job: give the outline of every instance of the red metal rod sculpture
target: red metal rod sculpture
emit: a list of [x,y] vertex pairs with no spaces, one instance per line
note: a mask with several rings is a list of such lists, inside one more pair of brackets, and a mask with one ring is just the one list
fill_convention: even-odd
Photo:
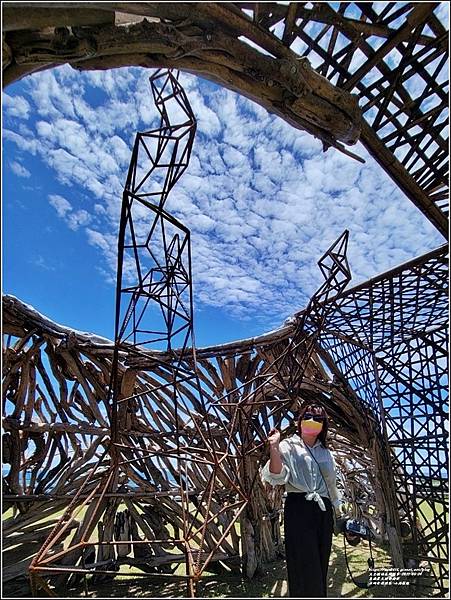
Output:
[[[184,551],[189,596],[195,597],[196,583],[249,504],[258,472],[249,461],[262,456],[270,419],[279,424],[298,397],[304,374],[327,314],[351,278],[346,256],[348,232],[344,232],[319,261],[325,280],[298,321],[294,334],[286,348],[266,369],[240,387],[233,389],[217,403],[204,393],[197,369],[193,329],[193,303],[189,230],[165,210],[169,194],[188,166],[196,129],[196,121],[185,93],[172,71],[157,71],[150,79],[154,100],[161,116],[158,129],[137,134],[123,197],[118,246],[115,335],[108,404],[111,437],[107,455],[97,462],[30,566],[33,591],[40,587],[52,593],[43,576],[59,575],[53,585],[60,586],[76,573],[85,575],[99,569],[105,574],[118,573],[113,550],[109,560],[99,560],[101,546],[114,547],[120,555],[120,543],[106,539],[92,540],[92,535],[102,516],[117,509],[119,503],[112,498],[116,492],[129,489],[137,482],[142,488],[151,483],[154,490],[165,481],[155,464],[163,457],[176,462],[178,476],[174,490],[178,495],[182,527],[179,536],[166,537],[164,543]],[[163,441],[152,438],[152,430],[137,438],[126,425],[128,416],[147,410],[144,399],[158,392],[171,399],[172,409],[171,437]],[[137,358],[151,348],[163,350],[161,361],[156,357],[152,365],[153,383],[147,390],[133,393],[137,371],[120,369],[122,349]],[[86,507],[86,513],[72,540],[65,547],[56,549],[75,517]],[[195,466],[208,473],[207,484],[200,494],[192,495],[188,491],[195,487]],[[126,546],[152,545],[162,540],[140,540],[129,538]],[[99,546],[97,562],[87,564],[87,549]],[[279,388],[279,397],[269,401],[264,394],[270,383],[272,392]],[[220,534],[212,541],[209,526],[216,520]],[[167,577],[167,573],[149,573],[149,577]],[[88,484],[95,484],[88,494],[83,494]],[[182,119],[174,124],[174,114]]]

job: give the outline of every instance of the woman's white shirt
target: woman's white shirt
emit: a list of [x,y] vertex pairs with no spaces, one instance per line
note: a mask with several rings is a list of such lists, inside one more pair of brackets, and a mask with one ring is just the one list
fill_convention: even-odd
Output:
[[265,464],[261,472],[261,479],[274,486],[285,484],[287,492],[306,492],[306,499],[317,501],[322,511],[327,510],[321,497],[328,497],[336,510],[342,503],[342,496],[336,485],[336,465],[334,457],[330,450],[324,447],[318,438],[315,444],[307,449],[305,442],[296,434],[279,443],[279,449],[282,461],[282,470],[280,474],[271,473],[269,469],[270,460]]

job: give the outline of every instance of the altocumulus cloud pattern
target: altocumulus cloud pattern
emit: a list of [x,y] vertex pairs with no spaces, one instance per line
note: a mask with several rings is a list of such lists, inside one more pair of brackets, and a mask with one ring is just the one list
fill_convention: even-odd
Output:
[[[349,256],[355,284],[438,246],[443,239],[359,144],[355,151],[367,161],[364,165],[331,149],[323,154],[321,142],[297,130],[245,98],[196,77],[182,73],[181,82],[188,94],[199,126],[189,167],[171,199],[171,212],[192,231],[193,276],[196,307],[223,307],[233,318],[257,319],[263,327],[276,327],[286,316],[303,307],[321,281],[315,261],[346,227],[350,229]],[[30,172],[22,163],[30,153],[47,165],[67,191],[48,195],[48,201],[65,223],[99,250],[99,271],[115,286],[116,242],[122,191],[136,131],[155,127],[159,117],[148,96],[148,70],[126,68],[105,72],[79,73],[67,66],[36,74],[10,87],[4,95],[4,143],[12,142],[18,151],[9,167],[26,182]]]

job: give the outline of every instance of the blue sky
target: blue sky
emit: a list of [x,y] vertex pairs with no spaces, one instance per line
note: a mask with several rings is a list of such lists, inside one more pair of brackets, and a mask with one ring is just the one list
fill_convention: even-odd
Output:
[[[192,230],[196,341],[201,346],[253,336],[280,326],[289,315],[303,307],[322,280],[316,261],[345,228],[350,229],[349,258],[353,279],[351,286],[442,244],[443,238],[359,144],[352,149],[367,160],[364,165],[331,149],[323,154],[321,143],[246,99],[193,75],[180,75],[199,123],[190,166],[170,195],[165,208]],[[29,77],[8,87],[3,96],[3,292],[15,295],[58,323],[113,338],[117,233],[122,191],[136,131],[145,131],[157,125],[157,112],[152,103],[147,70],[135,68],[83,73],[64,66]]]

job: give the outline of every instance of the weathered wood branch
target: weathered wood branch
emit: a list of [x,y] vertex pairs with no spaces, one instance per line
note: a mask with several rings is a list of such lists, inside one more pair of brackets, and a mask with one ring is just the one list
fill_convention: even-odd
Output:
[[[3,77],[6,85],[22,75],[29,66],[31,71],[66,63],[80,70],[93,69],[106,69],[119,66],[174,67],[205,76],[222,85],[243,94],[289,122],[296,127],[308,131],[328,144],[343,148],[340,143],[353,144],[360,138],[361,116],[356,97],[337,88],[311,68],[307,59],[300,59],[278,42],[276,58],[263,54],[240,39],[236,28],[231,32],[232,24],[224,12],[201,3],[195,8],[200,16],[178,24],[143,21],[129,25],[106,25],[62,27],[38,31],[24,30],[7,31],[5,39],[8,49],[9,63],[5,67]],[[205,21],[221,18],[222,27],[205,26]],[[61,18],[62,23],[67,17],[66,11]],[[237,20],[242,24],[241,17],[234,15]]]
[[[4,304],[5,333],[12,335],[5,349],[7,396],[15,407],[12,413],[7,410],[4,420],[6,455],[11,469],[6,479],[6,506],[13,506],[21,515],[8,524],[8,544],[48,499],[56,503],[71,501],[109,443],[109,429],[102,424],[102,404],[96,405],[108,380],[112,343],[98,336],[70,330],[53,322],[14,297],[6,297]],[[85,501],[90,493],[103,502],[97,511],[89,508],[77,527],[76,539],[88,536],[98,521],[99,537],[104,543],[114,540],[117,522],[124,522],[118,511],[118,501],[124,497],[129,510],[129,527],[135,531],[135,539],[160,540],[168,535],[168,523],[176,531],[183,531],[183,515],[173,487],[180,475],[174,460],[177,450],[174,428],[175,418],[172,396],[165,388],[171,381],[172,354],[142,354],[140,359],[148,372],[120,364],[123,400],[119,411],[122,456],[123,465],[117,481],[128,482],[128,491],[107,489],[105,496],[96,487],[101,480],[97,477],[83,491],[80,501]],[[230,486],[237,476],[236,468],[244,447],[249,456],[243,475],[248,488],[258,468],[256,445],[266,438],[258,429],[240,441],[233,440],[227,449],[224,425],[232,414],[236,402],[251,395],[261,373],[271,364],[288,343],[295,323],[256,338],[208,348],[197,352],[198,372],[205,390],[205,401],[210,402],[211,433],[217,451],[229,453],[216,477],[216,485],[208,507],[216,517],[208,513],[201,501],[211,477],[211,466],[192,444],[198,430],[188,423],[194,419],[202,421],[201,406],[190,390],[190,381],[178,385],[181,447],[194,453],[184,469],[186,492],[200,511],[193,524],[197,530],[208,519],[204,542],[213,552],[222,538],[222,533],[233,521],[227,506],[236,492]],[[254,490],[251,503],[241,517],[246,571],[251,577],[260,563],[274,558],[280,547],[280,532],[273,520],[265,517],[279,508],[281,498],[260,484]],[[352,458],[365,472],[371,468],[365,450],[368,446],[368,418],[346,396],[337,392],[334,397],[344,407],[340,410],[330,407],[331,417],[339,423],[342,413],[353,414],[353,428],[344,421],[333,439],[339,462],[345,465],[347,460],[347,441],[359,436],[363,448],[352,448]],[[331,391],[328,375],[315,355],[307,369],[301,392],[307,398],[325,398]],[[270,428],[267,412],[273,410],[274,404],[267,405],[280,390],[269,382],[253,395],[252,401],[244,410],[247,419],[260,417],[265,428]],[[237,557],[240,547],[238,533],[233,529],[218,547],[222,555]],[[94,558],[97,563],[123,556],[112,547],[101,545]],[[152,543],[153,555],[143,548],[142,558],[167,556],[166,544]],[[45,371],[40,353],[45,353],[62,395],[60,403],[53,381]],[[81,554],[76,550],[61,556],[66,564]],[[28,467],[34,472],[28,486],[24,475]],[[112,464],[107,461],[101,464],[100,475]],[[30,455],[28,448],[32,440],[38,449]],[[14,371],[20,376],[16,384],[10,374]],[[138,416],[136,394],[143,409]],[[38,365],[35,383],[32,374],[34,364]],[[26,393],[34,385],[37,391],[35,396]],[[126,362],[127,350],[124,346],[121,360]],[[351,487],[354,469],[349,469]],[[8,573],[16,573],[17,569],[10,566]],[[138,501],[145,514],[137,511]],[[194,539],[201,540],[199,532]],[[360,489],[359,478],[355,484]]]

